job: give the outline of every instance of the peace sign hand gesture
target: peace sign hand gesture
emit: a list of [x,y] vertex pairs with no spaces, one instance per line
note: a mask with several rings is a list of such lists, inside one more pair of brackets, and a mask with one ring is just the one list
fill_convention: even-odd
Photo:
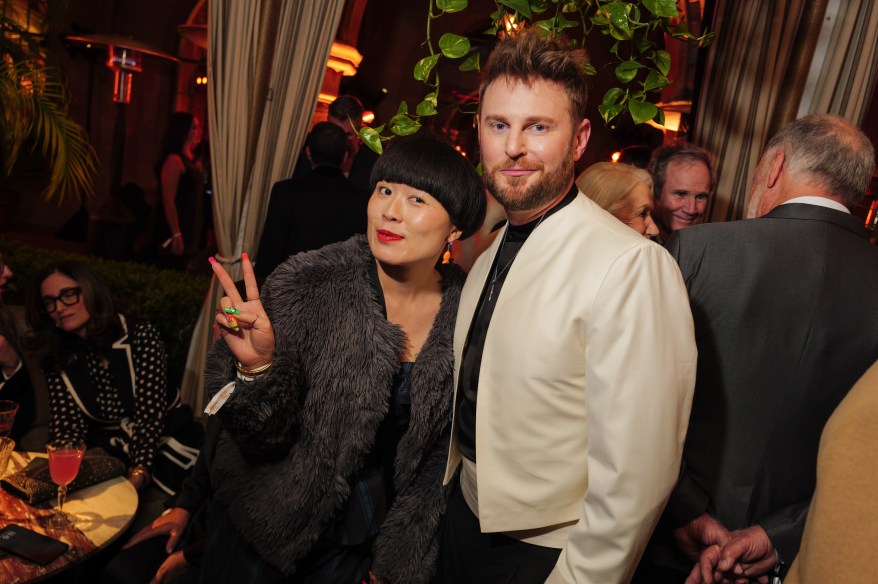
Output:
[[213,270],[226,295],[221,299],[216,318],[222,337],[244,370],[254,370],[271,363],[275,346],[275,338],[271,324],[261,302],[252,266],[246,253],[242,255],[242,265],[246,295],[246,299],[242,299],[233,281],[224,269],[213,257],[209,258]]

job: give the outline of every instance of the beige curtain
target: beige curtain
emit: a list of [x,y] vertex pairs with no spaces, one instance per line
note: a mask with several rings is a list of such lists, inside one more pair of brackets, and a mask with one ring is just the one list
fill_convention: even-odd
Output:
[[[208,109],[214,194],[214,220],[219,249],[218,258],[235,279],[240,278],[240,254],[254,248],[267,206],[270,186],[276,181],[291,175],[316,104],[331,46],[344,5],[344,0],[211,0],[208,19]],[[214,280],[209,290],[191,342],[183,383],[183,399],[200,413],[204,406],[203,371],[205,358],[213,339],[212,328],[215,307],[221,294]]]
[[781,0],[750,2],[735,0],[717,0],[712,26],[718,38],[710,49],[697,107],[693,141],[713,153],[716,159],[719,175],[717,190],[707,212],[711,221],[723,221],[741,218],[746,210],[746,198],[753,172],[770,131],[779,101],[786,90],[785,75],[793,53],[797,29],[805,0]]
[[845,117],[858,125],[862,123],[878,79],[878,0],[830,0],[815,57],[798,114],[802,116],[811,113],[833,113]]
[[761,0],[757,2],[718,0],[712,26],[718,37],[708,56],[706,71],[699,98],[693,141],[715,154],[719,173],[717,193],[707,211],[711,221],[737,220],[744,216],[750,184],[764,145],[773,134],[789,121],[809,113],[833,113],[841,115],[856,123],[861,123],[878,77],[878,0]]

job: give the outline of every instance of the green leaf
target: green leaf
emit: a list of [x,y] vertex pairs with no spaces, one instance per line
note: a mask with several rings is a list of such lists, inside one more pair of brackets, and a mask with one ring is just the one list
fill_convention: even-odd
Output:
[[506,6],[511,9],[516,11],[528,20],[532,19],[532,12],[528,0],[498,0],[498,4]]
[[418,116],[431,116],[436,114],[437,110],[435,106],[432,102],[428,100],[424,100],[418,104],[416,108],[416,112]]
[[658,17],[675,18],[678,13],[676,0],[642,0],[642,5]]
[[704,48],[710,46],[714,41],[716,36],[714,32],[710,32],[698,38],[698,48]]
[[470,41],[465,37],[451,33],[444,33],[439,40],[439,46],[444,56],[451,58],[459,58],[467,54],[470,50]]
[[405,114],[408,113],[408,107],[406,102],[402,101],[398,107],[397,111],[397,115],[401,114]]
[[381,137],[376,129],[368,127],[362,127],[359,132],[360,140],[376,153],[380,155],[383,151],[383,145],[382,147]]
[[665,117],[664,112],[661,108],[657,108],[657,113],[653,120],[655,122],[659,125],[664,126],[665,121]]
[[605,107],[604,105],[599,106],[598,110],[604,121],[608,124],[615,118],[619,116],[625,109],[625,104],[617,104],[615,105]]
[[604,94],[602,102],[602,106],[607,107],[614,105],[618,103],[624,103],[624,99],[621,99],[626,95],[626,91],[621,88],[613,87]]
[[571,13],[578,12],[578,4],[577,0],[571,0],[564,3],[561,9],[561,13]]
[[480,71],[480,53],[472,53],[459,67],[459,71]]
[[643,65],[636,61],[630,60],[628,61],[624,61],[615,68],[615,74],[618,80],[623,83],[627,83],[633,80],[637,74],[637,70],[644,67]]
[[555,19],[551,17],[550,19],[546,19],[534,22],[533,25],[538,28],[549,33],[553,32]]
[[430,102],[434,107],[437,106],[437,96],[436,92],[432,92],[425,95],[424,100]]
[[663,89],[669,85],[669,81],[667,77],[655,70],[650,70],[643,84],[644,91],[651,91]]
[[653,59],[657,69],[664,75],[667,76],[670,70],[671,60],[670,54],[666,51],[662,50],[656,50]]
[[632,38],[632,32],[629,23],[629,15],[627,5],[621,2],[612,2],[601,7],[601,10],[609,20],[611,36],[619,40],[628,40]]
[[596,25],[602,27],[609,25],[609,20],[603,13],[597,12],[593,17],[592,15],[591,21]]
[[403,114],[399,114],[390,119],[390,131],[394,134],[400,136],[405,136],[416,133],[420,129],[421,125],[420,123]]
[[547,0],[530,0],[530,8],[533,13],[541,13],[546,11],[548,7],[548,3]]
[[644,53],[651,49],[654,43],[647,38],[645,34],[635,34],[633,37],[633,42],[639,53]]
[[583,65],[583,70],[585,74],[589,76],[593,76],[597,75],[597,71],[593,65],[590,61],[586,61]]
[[695,38],[688,30],[688,26],[685,20],[681,20],[671,31],[671,36],[677,39],[686,41],[691,40]]
[[414,68],[414,78],[419,81],[426,81],[430,73],[436,64],[441,55],[436,54],[425,57],[418,61]]
[[576,28],[580,25],[578,23],[568,19],[563,16],[564,15],[559,14],[556,20],[557,22],[556,27],[558,31],[562,31],[565,29]]
[[621,41],[616,41],[611,47],[610,51],[611,53],[612,54],[618,58],[622,58],[619,56],[620,42]]
[[436,5],[438,9],[445,13],[452,13],[461,11],[467,8],[468,0],[436,0]]
[[628,108],[633,120],[635,124],[641,124],[651,119],[656,116],[658,109],[653,103],[642,101],[632,100],[628,102]]

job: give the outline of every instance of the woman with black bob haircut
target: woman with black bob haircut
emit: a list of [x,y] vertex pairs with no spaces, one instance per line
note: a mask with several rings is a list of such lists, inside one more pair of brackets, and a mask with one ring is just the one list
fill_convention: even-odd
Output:
[[26,312],[30,330],[24,344],[38,354],[48,387],[49,407],[49,441],[64,439],[82,440],[90,447],[101,447],[128,465],[128,478],[138,490],[150,481],[155,454],[162,431],[168,396],[166,378],[166,351],[157,329],[149,323],[130,319],[116,311],[111,293],[104,281],[87,265],[75,261],[51,265],[37,274],[28,293]]
[[257,573],[262,576],[247,582],[358,583],[364,581],[415,584],[431,581],[437,553],[439,520],[445,510],[446,490],[442,485],[450,428],[453,388],[452,332],[464,273],[456,266],[438,262],[449,242],[476,232],[483,220],[486,202],[481,182],[473,167],[454,148],[431,137],[418,136],[400,140],[381,156],[372,171],[367,234],[292,257],[276,269],[259,291],[246,253],[242,259],[246,294],[243,299],[222,267],[212,262],[225,293],[216,316],[224,338],[211,350],[206,373],[211,413],[218,413],[224,425],[211,470],[215,497],[205,558],[205,582],[236,582]]

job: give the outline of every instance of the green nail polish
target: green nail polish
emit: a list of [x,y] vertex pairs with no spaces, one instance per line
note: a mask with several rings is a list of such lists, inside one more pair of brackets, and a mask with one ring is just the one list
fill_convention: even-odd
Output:
[[224,312],[228,314],[236,315],[240,314],[240,310],[236,308],[232,307],[224,307]]

